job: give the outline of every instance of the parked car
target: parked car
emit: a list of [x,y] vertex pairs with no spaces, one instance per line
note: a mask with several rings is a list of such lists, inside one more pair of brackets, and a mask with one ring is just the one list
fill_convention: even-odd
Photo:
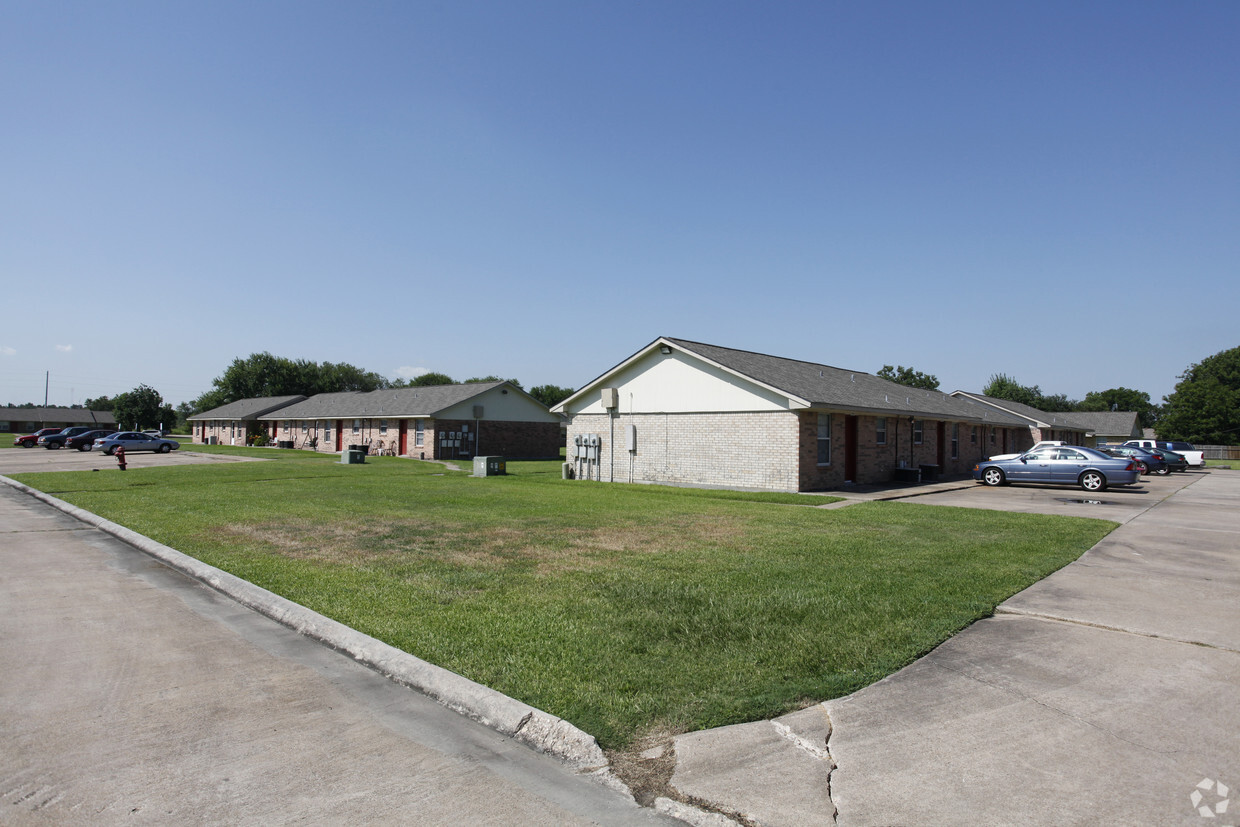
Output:
[[1034,449],[1013,459],[991,459],[977,463],[972,471],[974,479],[992,487],[1010,483],[1044,483],[1076,485],[1089,492],[1099,492],[1111,486],[1131,485],[1139,481],[1140,474],[1133,461],[1109,456],[1096,450],[1079,446],[1047,446]]
[[75,448],[80,451],[84,452],[92,449],[94,441],[116,432],[110,429],[95,430],[89,431],[84,433],[72,436],[65,440],[65,448]]
[[1187,470],[1189,466],[1187,458],[1180,453],[1163,448],[1160,448],[1153,452],[1161,455],[1166,463],[1169,470],[1174,471],[1183,472]]
[[69,437],[76,436],[93,430],[91,426],[71,426],[63,429],[55,433],[39,437],[36,443],[46,449],[58,449],[64,446]]
[[99,450],[108,455],[112,455],[118,447],[124,447],[125,452],[142,451],[154,451],[162,453],[166,453],[179,448],[179,443],[172,440],[158,438],[139,432],[119,432],[94,440],[93,449]]
[[40,437],[46,436],[60,432],[61,428],[44,428],[32,434],[20,435],[14,438],[13,445],[26,448],[34,447]]
[[1165,441],[1140,439],[1125,441],[1124,445],[1136,446],[1149,449],[1154,448],[1164,448],[1182,454],[1192,467],[1204,467],[1204,452],[1189,443],[1181,441]]
[[1169,469],[1165,460],[1162,455],[1140,447],[1126,445],[1108,446],[1104,452],[1119,459],[1127,458],[1132,460],[1142,475],[1153,473],[1160,475],[1166,475]]

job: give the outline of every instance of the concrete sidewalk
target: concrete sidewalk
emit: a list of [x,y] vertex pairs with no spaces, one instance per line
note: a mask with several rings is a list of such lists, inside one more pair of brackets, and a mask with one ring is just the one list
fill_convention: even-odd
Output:
[[862,691],[779,719],[677,737],[673,788],[722,811],[762,824],[915,825],[1176,825],[1240,823],[1240,575],[1240,473],[1207,473],[1119,528],[1076,562],[1005,602],[994,617],[977,623],[914,664]]

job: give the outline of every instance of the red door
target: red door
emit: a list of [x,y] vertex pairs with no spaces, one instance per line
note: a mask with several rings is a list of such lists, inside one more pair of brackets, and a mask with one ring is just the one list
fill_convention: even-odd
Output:
[[336,434],[335,451],[343,451],[343,446],[342,440],[343,436],[342,432],[343,426],[343,420],[336,420],[335,425]]
[[857,472],[857,450],[858,416],[845,416],[845,440],[844,451],[845,481],[856,482]]
[[404,419],[400,420],[399,435],[399,455],[403,456],[407,454],[407,435],[408,421]]

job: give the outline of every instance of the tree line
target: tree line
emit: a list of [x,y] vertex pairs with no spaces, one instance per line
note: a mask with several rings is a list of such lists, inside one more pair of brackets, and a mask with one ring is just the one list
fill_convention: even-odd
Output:
[[[1203,444],[1240,444],[1240,346],[1217,353],[1189,366],[1179,379],[1174,391],[1159,404],[1152,402],[1148,393],[1123,387],[1088,392],[1082,400],[1073,400],[1062,394],[1044,393],[1038,385],[1026,386],[1004,373],[994,374],[981,392],[985,396],[1017,402],[1048,412],[1083,412],[1134,411],[1142,428],[1153,428],[1160,438]],[[876,375],[904,385],[931,390],[939,390],[938,377],[903,366],[884,365]]]
[[[356,391],[364,392],[382,389],[506,381],[495,375],[468,378],[459,382],[443,372],[428,372],[411,379],[390,380],[378,374],[349,364],[288,359],[263,352],[236,359],[212,383],[212,387],[193,401],[173,406],[164,402],[158,391],[144,384],[125,393],[88,399],[74,407],[111,412],[121,428],[141,429],[158,427],[184,429],[190,416],[243,399]],[[525,392],[549,407],[568,397],[575,389],[546,384],[530,388]],[[39,408],[31,402],[17,405],[9,403],[10,408]],[[525,391],[519,380],[507,379],[512,384]]]

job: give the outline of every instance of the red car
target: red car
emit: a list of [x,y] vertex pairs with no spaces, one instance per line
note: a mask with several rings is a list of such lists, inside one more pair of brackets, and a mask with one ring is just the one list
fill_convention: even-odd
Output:
[[44,428],[32,434],[18,436],[14,438],[13,445],[26,448],[34,447],[40,437],[60,433],[62,428]]

